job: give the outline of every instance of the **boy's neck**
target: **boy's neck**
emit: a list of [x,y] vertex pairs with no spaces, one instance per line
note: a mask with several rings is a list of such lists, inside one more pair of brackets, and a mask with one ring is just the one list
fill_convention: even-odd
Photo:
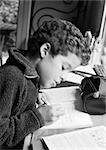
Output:
[[40,58],[31,58],[28,56],[26,56],[26,57],[32,65],[36,68],[36,67],[40,60]]

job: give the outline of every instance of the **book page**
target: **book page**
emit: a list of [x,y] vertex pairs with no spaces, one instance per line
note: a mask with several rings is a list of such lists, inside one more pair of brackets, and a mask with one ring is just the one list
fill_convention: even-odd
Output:
[[41,128],[42,130],[49,129],[61,129],[65,130],[66,129],[71,130],[79,128],[83,128],[92,126],[93,124],[90,115],[86,113],[80,111],[75,108],[75,103],[77,103],[77,101],[81,103],[80,90],[78,86],[75,86],[71,87],[65,87],[57,88],[42,90],[46,96],[48,103],[52,105],[53,104],[59,104],[63,107],[64,111],[64,115],[59,118],[59,120],[58,120],[52,124],[47,126],[45,126],[42,128]]
[[84,78],[84,76],[79,75],[72,72],[64,72],[62,75],[63,80],[65,81],[72,82],[77,84],[81,84],[81,82]]
[[106,148],[106,127],[104,126],[99,126],[95,127],[84,129],[79,130],[75,131],[62,134],[55,135],[51,136],[43,137],[43,139],[47,146],[49,150],[105,150]]
[[81,97],[80,94],[80,90],[79,86],[72,86],[68,87],[62,87],[58,88],[44,89],[40,90],[40,92],[43,92],[45,96],[48,103],[53,104],[60,104],[66,102],[70,102],[74,100],[79,99],[80,101]]
[[81,65],[76,68],[75,69],[75,70],[80,71],[87,73],[89,73],[93,75],[97,75],[96,74],[91,65],[87,64],[89,65],[83,66]]
[[65,111],[63,116],[60,117],[59,120],[58,120],[52,124],[47,126],[45,126],[41,129],[62,129],[66,130],[64,129],[70,130],[83,128],[88,127],[94,126],[93,125],[90,115],[86,113],[84,113],[74,109],[71,109],[71,103],[66,103],[68,104],[64,104],[64,111]]
[[72,71],[75,71],[84,72],[80,74],[74,74],[76,73],[64,71],[62,75],[63,80],[66,81],[75,83],[80,84],[81,84],[81,83],[85,76],[86,77],[90,77],[92,75],[96,75],[96,74],[92,67],[90,66],[92,65],[88,65],[84,66],[81,65],[79,66]]

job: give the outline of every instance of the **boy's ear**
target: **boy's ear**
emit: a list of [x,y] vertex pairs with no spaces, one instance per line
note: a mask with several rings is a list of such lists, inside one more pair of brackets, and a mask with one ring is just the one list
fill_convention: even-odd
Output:
[[43,58],[49,54],[51,47],[50,43],[44,43],[40,48],[40,52],[41,58]]

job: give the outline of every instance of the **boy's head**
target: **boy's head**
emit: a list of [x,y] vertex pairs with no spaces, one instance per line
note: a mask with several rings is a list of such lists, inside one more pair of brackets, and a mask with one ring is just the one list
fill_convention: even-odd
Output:
[[67,21],[58,19],[53,19],[49,21],[45,21],[32,36],[32,37],[29,38],[28,47],[29,52],[29,56],[36,59],[39,58],[39,62],[38,60],[37,63],[36,68],[40,77],[40,83],[43,88],[48,88],[54,86],[56,86],[56,83],[60,83],[61,79],[62,71],[68,69],[73,69],[79,65],[81,64],[83,65],[87,64],[90,57],[90,55],[89,42],[83,36],[78,28],[76,27],[71,23]]
[[59,54],[63,55],[67,55],[67,53],[68,51],[75,54],[76,55],[82,59],[81,64],[83,65],[87,64],[90,58],[90,53],[89,42],[90,41],[83,37],[83,36],[79,29],[74,25],[70,22],[65,20],[57,19],[54,18],[49,21],[44,21],[43,23],[38,29],[29,39],[28,44],[28,48],[30,51],[30,56],[32,53],[32,56],[37,55],[37,54],[40,55],[40,47],[45,43],[50,43],[51,47],[50,54],[53,56],[55,56]]

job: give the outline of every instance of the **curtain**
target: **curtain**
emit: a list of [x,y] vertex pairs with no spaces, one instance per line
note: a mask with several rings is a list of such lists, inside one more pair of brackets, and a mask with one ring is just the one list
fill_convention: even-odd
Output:
[[85,31],[90,30],[93,35],[98,36],[99,34],[101,24],[103,12],[104,8],[105,0],[80,0],[79,3],[78,10],[79,8],[78,14],[78,18],[77,25],[80,29],[83,32],[81,33],[85,33]]

